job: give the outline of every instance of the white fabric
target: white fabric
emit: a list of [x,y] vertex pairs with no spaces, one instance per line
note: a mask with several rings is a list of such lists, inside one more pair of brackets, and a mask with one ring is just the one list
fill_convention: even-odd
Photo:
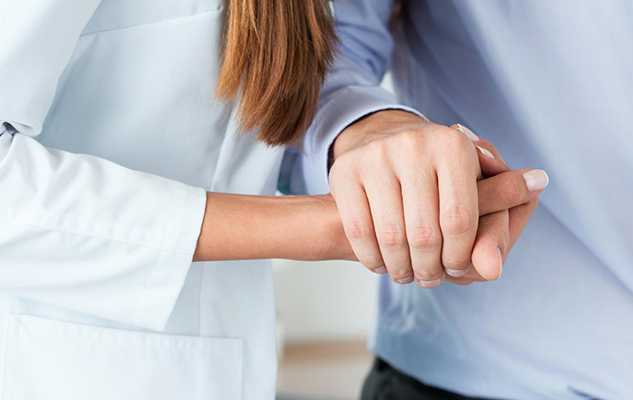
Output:
[[[173,399],[216,399],[239,400],[241,391],[241,359],[242,339],[212,338],[189,336],[171,336],[149,333],[142,333],[73,324],[22,315],[11,315],[10,320],[7,359],[12,368],[7,372],[3,398],[36,399],[50,398],[51,394],[60,399],[126,400],[158,398]],[[112,368],[123,364],[126,368]]]
[[[276,372],[272,278],[269,261],[191,263],[206,206],[206,191],[274,195],[284,151],[257,143],[251,134],[237,134],[233,108],[214,101],[225,9],[223,0],[1,0],[0,11],[0,237],[0,356],[3,400],[76,399],[274,399]],[[307,174],[327,184],[326,159],[301,163],[320,170]],[[330,143],[315,144],[312,154],[321,154]]]

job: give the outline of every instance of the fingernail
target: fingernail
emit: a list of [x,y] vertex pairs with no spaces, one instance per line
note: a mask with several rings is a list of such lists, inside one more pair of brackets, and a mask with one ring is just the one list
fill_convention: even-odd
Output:
[[500,277],[502,272],[503,266],[503,257],[501,251],[499,247],[497,247],[497,251],[499,259],[500,267],[499,277]]
[[470,140],[475,141],[475,142],[480,140],[478,136],[473,133],[470,129],[460,124],[456,124],[458,125],[458,128],[457,129],[466,135]]
[[384,266],[378,268],[373,271],[374,272],[377,274],[384,274],[388,272],[387,268]]
[[409,277],[402,279],[397,279],[397,281],[401,284],[407,284],[413,282],[414,279],[413,276],[409,276]]
[[477,150],[478,148],[482,154],[488,158],[493,159],[495,159],[494,155],[491,152],[484,148],[479,146],[476,146]]
[[420,285],[421,286],[425,288],[434,288],[438,286],[442,283],[444,279],[443,278],[439,278],[439,279],[428,281],[422,280],[418,280],[418,281]]
[[549,183],[549,178],[546,172],[542,170],[533,170],[525,173],[523,175],[527,188],[531,191],[538,191],[543,189],[547,187]]
[[469,271],[472,265],[472,264],[465,269],[458,270],[445,268],[445,270],[446,274],[450,276],[455,278],[459,278],[465,276]]

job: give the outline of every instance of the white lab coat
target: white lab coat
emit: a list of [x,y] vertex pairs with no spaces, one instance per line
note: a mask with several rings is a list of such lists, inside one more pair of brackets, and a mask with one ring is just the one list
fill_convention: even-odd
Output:
[[[269,261],[191,263],[206,205],[205,191],[273,195],[277,185],[285,149],[270,148],[253,140],[253,135],[237,133],[233,107],[213,102],[225,12],[224,0],[0,0],[0,249],[0,399],[5,400],[63,399],[68,400],[144,400],[181,399],[254,400],[274,398],[276,371],[272,279]],[[312,192],[327,192],[326,151],[336,131],[307,138],[305,155],[286,152],[292,186],[312,187]]]

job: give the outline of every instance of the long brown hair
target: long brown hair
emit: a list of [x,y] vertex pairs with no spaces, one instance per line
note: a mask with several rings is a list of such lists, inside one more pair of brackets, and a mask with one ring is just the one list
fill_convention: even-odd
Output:
[[316,112],[320,91],[328,67],[332,59],[335,45],[335,32],[332,14],[327,0],[227,0],[229,4],[227,25],[225,32],[222,67],[216,94],[219,99],[238,103],[238,120],[243,131],[259,130],[256,138],[272,146],[293,144],[299,141],[313,119]]

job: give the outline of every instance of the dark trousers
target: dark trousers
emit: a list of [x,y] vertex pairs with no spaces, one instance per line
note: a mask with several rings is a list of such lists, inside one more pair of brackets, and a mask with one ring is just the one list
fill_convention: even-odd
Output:
[[387,363],[381,359],[377,358],[364,384],[362,393],[361,400],[483,400],[463,396],[436,388],[430,387],[425,385],[419,381],[403,374],[392,367]]

